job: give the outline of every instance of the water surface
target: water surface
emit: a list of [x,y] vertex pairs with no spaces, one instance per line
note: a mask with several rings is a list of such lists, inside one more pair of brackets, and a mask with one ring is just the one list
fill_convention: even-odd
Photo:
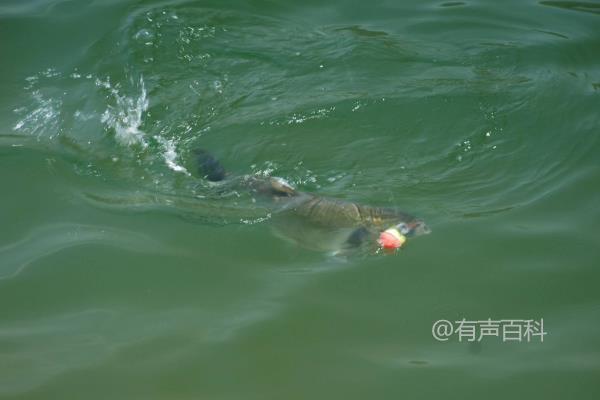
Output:
[[[0,5],[0,339],[0,398],[312,399],[481,398],[597,398],[600,351],[599,245],[600,5],[593,2],[543,1],[394,2],[148,1],[8,1]],[[345,260],[298,247],[273,234],[270,210],[253,203],[249,195],[220,190],[199,177],[191,155],[198,146],[212,150],[232,173],[283,177],[302,190],[372,205],[395,206],[426,219],[432,234],[411,240],[399,254],[362,256]],[[435,341],[430,330],[437,319],[545,319],[545,342],[506,343],[492,339],[476,344]]]

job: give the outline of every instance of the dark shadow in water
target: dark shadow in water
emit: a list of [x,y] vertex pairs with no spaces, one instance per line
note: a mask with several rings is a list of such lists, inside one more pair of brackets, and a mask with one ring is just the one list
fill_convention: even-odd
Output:
[[550,31],[544,30],[536,29],[536,31],[546,34],[558,37],[564,39],[569,39],[569,37],[565,35],[558,33]]
[[484,211],[467,213],[463,214],[464,219],[465,218],[475,218],[502,213],[505,212],[512,210],[514,208],[513,206],[492,210],[486,210]]
[[446,2],[441,4],[440,3],[440,7],[449,7],[464,6],[467,4],[463,2]]
[[356,25],[352,26],[346,27],[336,29],[336,31],[348,31],[353,33],[359,36],[368,37],[373,37],[388,36],[388,33],[382,31],[378,31],[366,29]]
[[561,8],[574,11],[578,11],[591,13],[596,14],[600,14],[600,4],[585,2],[560,1],[540,1],[540,4],[548,6]]

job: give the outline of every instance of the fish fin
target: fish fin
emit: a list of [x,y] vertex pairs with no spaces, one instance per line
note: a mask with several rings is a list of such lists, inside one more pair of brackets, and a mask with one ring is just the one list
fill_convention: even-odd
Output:
[[348,237],[345,242],[345,243],[348,248],[356,248],[361,246],[370,233],[366,227],[362,226],[353,231]]

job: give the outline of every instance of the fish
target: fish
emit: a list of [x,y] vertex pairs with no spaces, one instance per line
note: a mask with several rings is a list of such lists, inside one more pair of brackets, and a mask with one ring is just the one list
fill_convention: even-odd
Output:
[[195,154],[197,159],[198,171],[203,178],[213,182],[230,181],[239,190],[245,190],[269,205],[273,212],[273,225],[277,236],[309,249],[332,252],[334,254],[343,254],[353,250],[366,247],[372,250],[377,247],[377,239],[381,233],[387,229],[396,229],[402,236],[413,237],[428,234],[432,231],[423,220],[393,207],[381,207],[362,204],[356,202],[323,196],[313,193],[298,190],[282,177],[267,177],[252,175],[245,175],[231,178],[221,164],[214,156],[204,149],[196,149]]

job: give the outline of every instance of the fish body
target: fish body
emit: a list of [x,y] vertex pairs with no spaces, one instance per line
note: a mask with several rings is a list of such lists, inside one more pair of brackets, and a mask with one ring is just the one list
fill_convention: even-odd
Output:
[[[422,220],[394,208],[369,206],[349,201],[321,196],[311,193],[299,191],[281,177],[261,177],[253,175],[247,175],[235,180],[235,185],[241,190],[247,190],[262,201],[270,205],[274,212],[274,225],[277,234],[302,246],[319,250],[331,250],[335,252],[345,249],[360,247],[366,242],[371,244],[376,243],[379,233],[389,228],[396,228],[402,235],[411,236],[426,234],[431,231]],[[201,173],[209,180],[217,181],[225,178],[225,172],[221,165],[207,152],[200,150],[199,163]]]

